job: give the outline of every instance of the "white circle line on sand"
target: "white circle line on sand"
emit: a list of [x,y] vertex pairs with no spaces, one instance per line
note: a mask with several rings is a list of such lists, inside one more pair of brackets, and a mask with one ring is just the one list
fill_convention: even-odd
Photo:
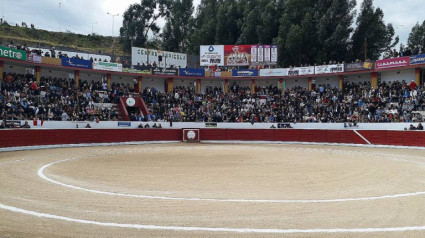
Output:
[[292,199],[288,200],[270,199],[229,199],[207,198],[174,197],[162,196],[151,196],[147,195],[131,194],[111,192],[97,190],[85,188],[73,185],[63,183],[52,179],[48,177],[44,174],[44,170],[52,165],[68,161],[74,160],[79,158],[72,158],[70,159],[66,159],[50,163],[43,166],[39,169],[37,173],[39,177],[45,180],[55,184],[73,189],[79,190],[92,193],[105,195],[127,197],[147,199],[173,200],[190,201],[197,201],[220,202],[228,202],[251,203],[317,203],[327,203],[342,202],[361,201],[374,200],[387,199],[391,199],[405,197],[425,195],[425,191],[417,192],[405,193],[389,195],[366,197],[350,198],[330,199],[298,200]]
[[396,227],[382,228],[336,228],[324,229],[320,228],[310,229],[292,229],[252,228],[236,228],[202,227],[192,227],[170,226],[149,225],[141,224],[131,224],[107,222],[103,222],[88,220],[67,217],[32,211],[6,205],[0,203],[0,209],[8,210],[12,212],[35,216],[41,218],[45,218],[77,223],[84,224],[101,226],[110,227],[127,228],[149,230],[187,231],[194,232],[196,231],[213,232],[248,233],[278,233],[282,234],[307,233],[366,233],[389,232],[421,231],[425,230],[425,226]]

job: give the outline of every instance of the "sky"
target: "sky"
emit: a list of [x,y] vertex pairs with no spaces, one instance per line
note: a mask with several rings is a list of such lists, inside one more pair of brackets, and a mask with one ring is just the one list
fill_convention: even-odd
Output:
[[[1,15],[7,21],[11,23],[17,23],[26,22],[28,26],[33,23],[36,28],[46,29],[52,31],[68,31],[81,34],[91,34],[92,32],[102,35],[112,35],[117,36],[122,25],[122,15],[129,5],[135,3],[140,2],[140,0],[0,0]],[[422,23],[425,19],[424,10],[424,0],[374,0],[374,6],[383,9],[385,15],[384,20],[387,23],[393,23],[395,28],[396,34],[400,36],[400,40],[403,44],[407,44],[407,39],[412,27],[418,22]],[[201,0],[194,0],[194,5],[198,6]],[[357,10],[363,0],[357,0]],[[164,24],[163,19],[159,24]],[[114,31],[111,30],[114,24]],[[119,14],[115,17],[110,16]]]

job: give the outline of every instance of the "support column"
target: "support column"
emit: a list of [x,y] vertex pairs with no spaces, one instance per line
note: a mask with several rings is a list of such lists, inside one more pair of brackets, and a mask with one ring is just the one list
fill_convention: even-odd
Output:
[[251,94],[254,94],[255,92],[255,88],[256,84],[255,79],[252,79],[251,82]]
[[142,76],[138,76],[137,83],[138,81],[138,90],[140,94],[143,90],[142,89]]
[[422,85],[421,84],[420,80],[421,76],[421,68],[415,68],[415,81],[418,86]]
[[173,78],[168,78],[168,91],[166,92],[173,92],[174,86],[173,82]]
[[4,64],[3,61],[0,61],[0,80],[3,80],[3,71],[4,73],[3,68]]
[[75,83],[75,87],[78,88],[79,86],[79,80],[80,82],[79,77],[79,70],[75,70],[74,75]]
[[373,89],[374,87],[374,89],[378,88],[378,73],[374,72],[372,73],[371,74],[371,85]]
[[225,94],[228,94],[229,92],[229,80],[227,79],[225,79],[224,85],[224,89],[223,89]]
[[308,80],[308,90],[311,91],[312,91],[312,77],[309,77]]
[[36,66],[35,68],[36,72],[36,83],[39,84],[40,84],[41,78],[41,68],[40,66]]
[[343,76],[341,75],[337,76],[339,77],[339,88],[342,92],[343,88]]
[[197,93],[200,94],[201,94],[201,79],[197,79]]
[[112,85],[111,80],[111,75],[109,72],[107,75],[107,84],[108,90],[111,90],[111,83]]
[[283,79],[279,79],[279,83],[278,87],[280,90],[284,90],[285,89],[283,85]]

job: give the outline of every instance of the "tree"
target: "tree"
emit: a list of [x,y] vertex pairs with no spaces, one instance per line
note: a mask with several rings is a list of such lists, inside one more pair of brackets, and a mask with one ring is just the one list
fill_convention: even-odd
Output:
[[355,13],[354,8],[356,4],[355,0],[319,0],[316,2],[315,13],[315,18],[317,25],[316,27],[317,31],[317,47],[318,51],[315,58],[315,63],[320,63],[330,61],[337,61],[341,62],[347,60],[348,56],[348,50],[350,42],[350,36],[353,30],[351,26],[353,23]]
[[421,25],[418,23],[413,27],[409,35],[408,41],[407,45],[408,43],[409,48],[413,49],[414,47],[419,45],[420,46],[423,48],[425,48],[425,20]]
[[381,56],[383,52],[387,52],[396,45],[398,44],[399,40],[398,35],[394,40],[394,29],[392,24],[385,25],[383,20],[384,14],[380,8],[374,9],[373,4],[373,0],[364,0],[361,7],[360,14],[357,19],[357,25],[352,38],[352,46],[353,56],[357,59],[363,59],[365,54],[370,60],[377,60]]
[[231,45],[235,44],[240,34],[240,30],[238,26],[238,22],[240,17],[236,0],[229,0],[225,1],[219,6],[217,16],[216,32],[215,39],[215,44]]
[[123,25],[120,29],[120,40],[123,45],[125,51],[130,51],[131,46],[144,47],[148,41],[148,35],[150,31],[154,37],[160,32],[160,28],[157,24],[157,20],[163,17],[169,16],[169,9],[171,5],[172,0],[141,0],[141,3],[132,4],[125,12],[123,16]]
[[194,10],[193,5],[193,0],[177,0],[173,2],[171,7],[170,14],[166,21],[162,36],[163,42],[163,49],[166,50],[176,52],[187,52],[189,45],[189,36],[191,35],[193,28],[193,19],[192,15]]

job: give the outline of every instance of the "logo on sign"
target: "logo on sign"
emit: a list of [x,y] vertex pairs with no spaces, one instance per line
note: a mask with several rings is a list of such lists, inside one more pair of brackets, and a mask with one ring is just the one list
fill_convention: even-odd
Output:
[[196,135],[196,133],[192,130],[190,131],[188,131],[187,134],[187,138],[192,140],[195,139]]
[[213,46],[210,46],[208,50],[211,52],[213,52],[215,50]]

